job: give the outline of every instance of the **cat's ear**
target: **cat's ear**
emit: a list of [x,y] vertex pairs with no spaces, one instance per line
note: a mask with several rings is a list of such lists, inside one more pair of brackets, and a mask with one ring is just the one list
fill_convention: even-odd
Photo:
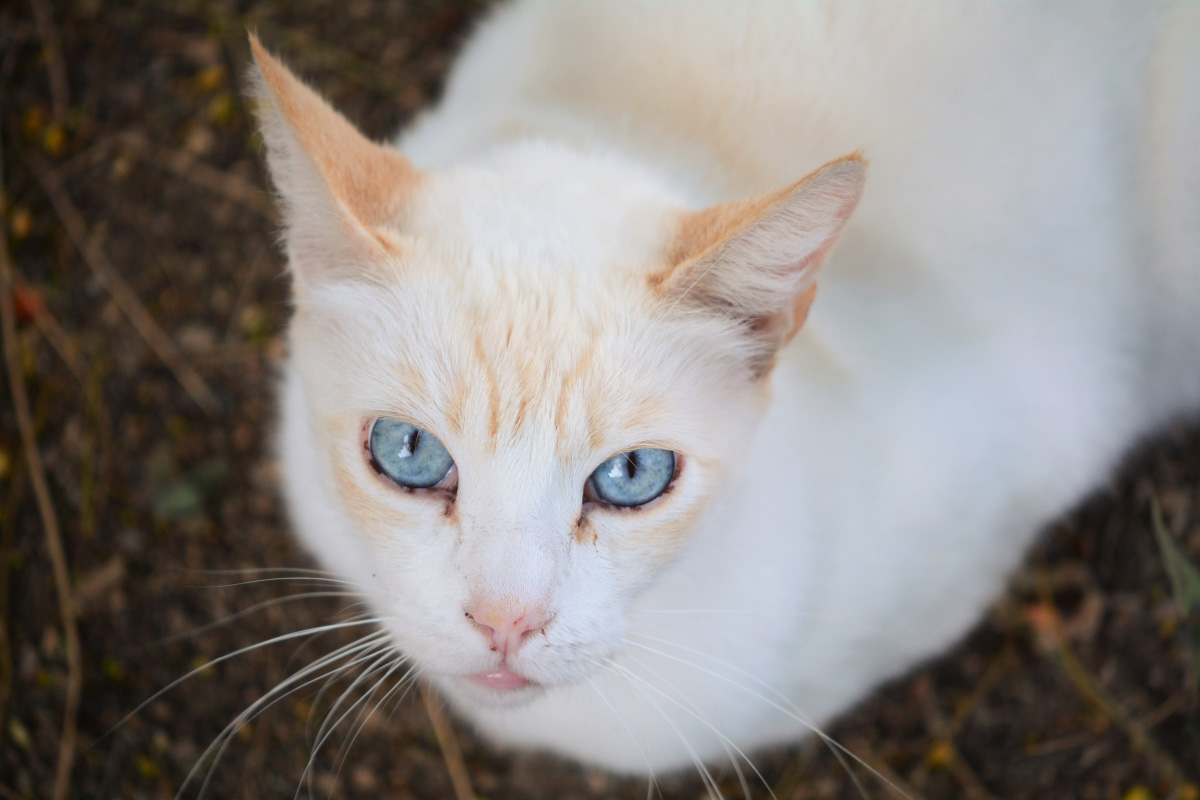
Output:
[[780,190],[753,199],[729,203],[683,215],[668,258],[668,269],[652,277],[652,285],[673,306],[702,307],[739,320],[753,341],[756,373],[766,373],[773,363],[775,351],[800,329],[816,293],[816,274],[847,223],[862,194],[867,164],[857,153],[822,166],[803,179]]
[[370,141],[261,45],[255,34],[248,35],[256,67],[250,76],[271,175],[283,203],[289,259],[299,288],[307,284],[348,277],[370,264],[396,257],[398,249],[397,239],[389,232],[421,178],[419,171],[396,150]]

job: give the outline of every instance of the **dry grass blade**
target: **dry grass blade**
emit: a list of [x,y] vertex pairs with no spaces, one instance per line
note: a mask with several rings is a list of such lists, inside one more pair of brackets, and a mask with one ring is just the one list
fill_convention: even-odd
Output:
[[868,767],[876,772],[890,783],[892,788],[888,795],[890,797],[906,797],[912,800],[926,800],[920,792],[897,773],[892,768],[885,760],[874,751],[866,738],[856,738],[844,741],[843,744],[857,755]]
[[12,695],[13,671],[10,611],[10,560],[15,532],[15,513],[24,490],[25,472],[14,466],[3,514],[0,514],[0,728],[6,728],[8,704]]
[[31,157],[27,163],[45,192],[73,243],[117,304],[144,340],[171,371],[189,396],[206,412],[213,413],[220,407],[216,396],[199,374],[184,357],[173,341],[153,318],[95,240],[88,235],[85,220],[59,182],[46,167]]
[[[1172,788],[1172,795],[1187,779],[1187,774],[1181,765],[1149,735],[1147,731],[1122,704],[1094,679],[1075,653],[1066,636],[1060,636],[1055,649],[1059,663],[1081,698],[1110,722],[1126,736],[1134,750],[1144,755]],[[1043,602],[1050,608],[1055,608],[1048,572],[1040,567],[1038,576],[1039,590]]]
[[59,38],[44,0],[31,0],[31,6],[38,34],[43,43],[51,91],[54,119],[60,125],[64,122],[69,106],[69,97],[67,71]]
[[464,762],[457,738],[448,719],[437,702],[435,691],[423,683],[421,689],[422,699],[444,757],[451,782],[458,800],[478,800],[473,790],[468,771]]
[[118,135],[118,141],[143,160],[206,189],[219,194],[270,220],[275,220],[274,207],[267,193],[236,175],[217,169],[201,162],[184,152],[154,144],[138,133],[127,131]]
[[[52,796],[54,800],[65,800],[70,786],[70,777],[75,755],[76,727],[82,688],[82,661],[69,573],[61,535],[33,425],[29,401],[21,370],[21,362],[16,335],[16,315],[13,297],[13,271],[7,247],[7,226],[0,217],[0,295],[0,323],[3,333],[5,362],[21,441],[41,520],[46,546],[50,556],[65,641],[68,666],[68,679],[58,757]],[[4,178],[0,173],[0,186]]]
[[[67,367],[78,384],[87,411],[94,421],[95,434],[99,440],[100,452],[94,473],[96,478],[88,490],[86,480],[81,498],[80,531],[85,537],[95,533],[97,512],[104,504],[111,481],[113,452],[112,433],[113,427],[106,403],[94,377],[97,362],[89,364],[82,358],[75,344],[54,315],[44,306],[36,310],[33,321],[39,332]],[[14,269],[11,278],[16,286],[28,286],[28,281]]]

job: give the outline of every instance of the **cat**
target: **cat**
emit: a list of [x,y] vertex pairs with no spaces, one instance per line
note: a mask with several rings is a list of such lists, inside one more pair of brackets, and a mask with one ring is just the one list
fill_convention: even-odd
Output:
[[467,43],[441,100],[391,146],[372,143],[252,38],[255,91],[269,169],[282,203],[295,306],[282,399],[281,454],[288,508],[298,536],[319,561],[365,594],[394,647],[487,737],[631,774],[696,765],[808,735],[888,679],[951,646],[980,618],[1039,530],[1101,483],[1133,442],[1200,401],[1200,5],[1151,3],[939,4],[520,0],[495,10]]

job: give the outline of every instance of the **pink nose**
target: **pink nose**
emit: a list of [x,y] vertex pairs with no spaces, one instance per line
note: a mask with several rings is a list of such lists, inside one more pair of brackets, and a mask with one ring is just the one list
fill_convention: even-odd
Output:
[[548,615],[545,609],[539,605],[533,604],[527,605],[506,598],[496,602],[478,602],[466,614],[489,638],[492,650],[500,653],[505,658],[519,647],[527,634],[542,628],[548,620]]

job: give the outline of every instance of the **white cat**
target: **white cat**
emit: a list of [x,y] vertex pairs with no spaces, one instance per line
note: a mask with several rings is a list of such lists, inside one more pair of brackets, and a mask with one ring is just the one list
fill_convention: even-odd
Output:
[[1200,406],[1200,4],[1139,3],[533,2],[501,7],[467,45],[441,102],[391,148],[370,143],[252,40],[269,165],[285,208],[287,253],[296,293],[281,442],[288,500],[298,534],[322,562],[364,590],[399,650],[487,735],[627,772],[673,768],[795,738],[850,706],[873,687],[954,643],[980,616],[1039,529],[1101,482],[1132,442],[1168,417]]

